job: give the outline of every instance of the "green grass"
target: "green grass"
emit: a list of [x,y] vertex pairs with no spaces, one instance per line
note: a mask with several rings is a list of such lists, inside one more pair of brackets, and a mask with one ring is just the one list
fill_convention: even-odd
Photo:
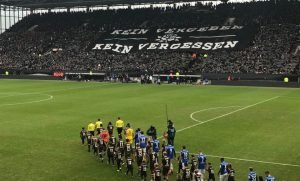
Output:
[[[207,155],[213,155],[246,159],[300,165],[300,93],[298,89],[269,88],[243,87],[203,86],[148,85],[128,84],[87,83],[54,81],[4,80],[0,80],[0,169],[0,180],[113,180],[127,180],[123,175],[117,174],[116,168],[99,162],[88,152],[86,146],[80,145],[79,130],[100,116],[104,121],[106,125],[108,121],[115,121],[116,117],[120,116],[135,128],[139,127],[145,130],[151,125],[155,125],[161,134],[166,128],[165,104],[168,104],[170,118],[174,121],[177,130],[184,128],[197,123],[190,118],[190,114],[196,111],[214,107],[243,106],[203,111],[193,115],[198,121],[205,121],[262,101],[278,96],[279,98],[263,103],[254,106],[191,128],[178,133],[175,140],[176,148],[178,152],[183,144],[194,154],[201,148]],[[260,176],[267,169],[280,181],[300,181],[300,167],[278,165],[231,159],[226,160],[232,164],[236,171],[236,181],[247,180],[248,167],[253,166]],[[219,157],[207,157],[217,172]],[[136,177],[128,180],[140,180]],[[175,181],[175,176],[170,179]]]

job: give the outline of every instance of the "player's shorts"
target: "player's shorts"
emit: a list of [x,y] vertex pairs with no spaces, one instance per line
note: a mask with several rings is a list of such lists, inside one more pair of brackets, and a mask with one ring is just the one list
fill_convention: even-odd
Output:
[[123,130],[123,128],[117,128],[118,135],[119,134],[121,134]]
[[208,179],[215,180],[215,175],[213,174],[209,174]]
[[119,150],[121,153],[123,157],[124,155],[124,148],[120,148]]
[[199,169],[199,171],[203,176],[205,173],[205,169]]
[[137,164],[139,167],[142,163],[143,158],[141,157],[137,157]]
[[226,173],[227,174],[220,175],[220,181],[227,181],[228,179],[228,174]]
[[102,146],[99,146],[99,153],[105,151],[104,147],[105,148],[106,147]]
[[128,139],[130,144],[134,143],[133,142],[133,139],[125,138]]
[[155,168],[153,163],[150,163],[150,167],[151,173],[154,169]]
[[121,159],[117,159],[117,165],[120,166],[121,166],[122,160]]
[[169,172],[170,168],[168,167],[169,168],[163,167],[163,176],[167,176]]
[[144,156],[146,153],[146,148],[141,148],[143,153]]
[[141,177],[147,177],[147,172],[146,171],[142,171],[141,173]]
[[94,131],[89,131],[91,135],[95,136],[94,135]]
[[112,158],[114,158],[114,154],[108,151],[107,153],[107,157]]
[[129,171],[133,171],[133,166],[131,165],[127,165],[127,170]]

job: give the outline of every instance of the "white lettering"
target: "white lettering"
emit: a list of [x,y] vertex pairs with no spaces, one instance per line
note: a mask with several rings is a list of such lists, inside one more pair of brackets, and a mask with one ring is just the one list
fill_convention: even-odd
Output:
[[130,34],[139,34],[137,33],[141,30],[139,29],[133,29],[131,33],[130,31]]
[[120,50],[119,49],[124,46],[117,44],[114,45],[117,47],[111,50],[119,53],[120,53]]
[[225,42],[216,42],[214,48],[213,46],[213,50],[220,49],[221,49]]
[[167,29],[169,30],[164,33],[174,33],[174,30],[177,30],[174,28],[170,29]]
[[167,49],[169,45],[168,43],[161,43],[159,48],[157,49]]
[[111,47],[115,44],[105,44],[104,48],[102,49],[105,50],[109,50],[113,48]]
[[170,49],[178,49],[179,48],[181,44],[180,43],[178,44],[172,44],[170,47]]
[[201,48],[205,50],[210,50],[212,48],[213,44],[213,43],[208,42],[206,43],[205,43],[203,47]]
[[210,31],[215,31],[219,29],[219,26],[212,26],[207,30]]
[[102,49],[101,46],[105,45],[103,44],[96,44],[94,48],[92,49],[94,50],[98,49],[101,50]]
[[141,29],[139,33],[137,34],[145,34],[150,30],[146,29]]
[[225,42],[228,43],[223,47],[226,48],[234,48],[239,41],[229,41]]
[[243,26],[239,26],[235,25],[230,29],[243,29]]
[[185,31],[188,32],[193,32],[197,30],[197,28],[189,28]]
[[203,43],[201,42],[197,42],[191,47],[194,48],[201,48],[201,47]]
[[146,44],[139,44],[139,50],[141,50],[145,47],[149,45],[149,43],[144,43]]
[[160,44],[158,43],[151,43],[147,49],[157,49],[157,46]]
[[207,31],[209,27],[202,27],[200,28],[196,31],[203,32]]
[[183,43],[183,45],[179,48],[184,49],[189,49],[193,43],[191,42],[185,42],[187,43]]
[[122,30],[115,30],[110,34],[118,34],[122,33]]
[[162,32],[166,30],[164,29],[157,29],[157,33],[161,33]]
[[218,30],[230,30],[231,26],[223,26]]
[[125,30],[120,34],[124,35],[128,35],[131,31],[131,29],[127,30]]
[[133,47],[134,46],[124,46],[123,51],[120,53],[126,54],[124,53],[129,53],[130,51]]
[[183,29],[177,29],[176,33],[177,31],[177,33],[181,32],[184,33],[185,32],[185,28],[181,28]]

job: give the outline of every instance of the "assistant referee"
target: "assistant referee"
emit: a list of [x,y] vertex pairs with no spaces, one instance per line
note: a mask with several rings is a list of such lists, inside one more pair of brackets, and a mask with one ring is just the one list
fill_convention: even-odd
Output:
[[92,123],[88,124],[88,132],[90,132],[90,134],[94,136],[95,126],[95,124],[91,122]]
[[96,129],[98,134],[100,134],[100,129],[102,124],[103,124],[100,118],[98,118],[98,119],[95,123]]
[[119,137],[120,136],[122,132],[124,125],[124,121],[122,120],[121,119],[119,116],[116,122],[116,126]]

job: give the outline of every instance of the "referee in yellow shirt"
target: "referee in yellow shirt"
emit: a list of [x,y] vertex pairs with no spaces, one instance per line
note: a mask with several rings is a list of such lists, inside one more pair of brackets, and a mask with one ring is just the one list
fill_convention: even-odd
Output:
[[124,125],[124,121],[120,119],[122,118],[118,117],[118,120],[116,122],[116,126],[119,137],[120,136],[122,132]]
[[132,144],[133,140],[133,135],[134,133],[132,127],[131,129],[129,122],[126,127],[128,128],[125,130],[126,141],[128,139],[130,144]]
[[103,125],[102,121],[101,121],[99,117],[98,119],[95,123],[96,128],[98,135],[100,132],[101,125]]
[[94,136],[95,126],[95,124],[91,122],[92,123],[88,124],[88,132],[92,133],[90,134]]

